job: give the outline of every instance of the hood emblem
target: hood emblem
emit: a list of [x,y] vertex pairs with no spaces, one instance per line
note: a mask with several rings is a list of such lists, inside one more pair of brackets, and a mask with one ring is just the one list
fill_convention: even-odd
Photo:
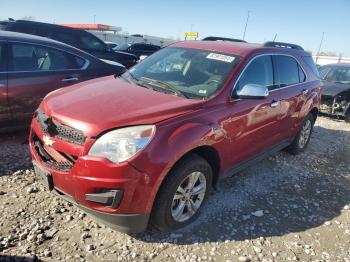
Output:
[[46,146],[53,146],[56,142],[53,140],[48,136],[44,135],[43,137],[43,141]]

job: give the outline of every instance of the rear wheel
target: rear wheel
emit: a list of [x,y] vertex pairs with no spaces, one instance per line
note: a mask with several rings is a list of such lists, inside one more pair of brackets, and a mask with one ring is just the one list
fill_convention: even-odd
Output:
[[312,114],[309,114],[304,120],[300,128],[298,133],[290,146],[287,148],[290,153],[295,154],[295,155],[303,152],[306,148],[308,144],[311,137],[312,132],[315,120]]
[[151,224],[161,231],[165,231],[180,228],[194,221],[199,214],[211,186],[212,178],[212,171],[211,167],[205,159],[195,154],[189,154],[177,163],[174,168],[170,171],[162,185],[157,195],[153,209],[151,219]]
[[345,121],[348,123],[350,123],[350,107],[349,107],[346,112],[345,117]]

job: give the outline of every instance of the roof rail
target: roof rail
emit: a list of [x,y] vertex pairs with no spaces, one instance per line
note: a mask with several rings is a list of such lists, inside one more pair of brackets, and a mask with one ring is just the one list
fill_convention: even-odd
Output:
[[263,44],[263,47],[271,47],[284,48],[288,48],[293,49],[305,51],[304,50],[301,46],[295,44],[280,42],[268,41]]
[[246,41],[239,39],[228,38],[222,37],[208,36],[210,37],[206,37],[201,40],[206,41],[224,41],[237,42],[241,42],[246,43]]

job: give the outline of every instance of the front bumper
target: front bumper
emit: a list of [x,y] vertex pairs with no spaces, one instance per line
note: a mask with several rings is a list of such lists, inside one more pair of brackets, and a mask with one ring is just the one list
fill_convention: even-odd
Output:
[[[51,189],[62,198],[74,204],[88,214],[105,224],[119,231],[130,233],[134,233],[144,231],[147,227],[150,212],[149,197],[152,191],[154,185],[147,174],[135,168],[127,162],[118,164],[111,163],[107,160],[99,158],[87,156],[83,147],[75,144],[52,137],[53,145],[47,146],[45,152],[54,157],[68,156],[67,159],[73,159],[74,163],[70,166],[64,165],[62,170],[60,165],[54,165],[43,158],[42,153],[38,148],[37,142],[44,144],[43,140],[46,135],[41,129],[36,120],[33,120],[29,142],[32,159],[37,165],[51,176],[53,185]],[[118,201],[117,205],[104,204],[93,201],[86,196],[96,195],[112,190],[124,193]]]
[[150,214],[114,214],[103,212],[98,211],[79,204],[70,196],[65,194],[57,189],[54,189],[53,192],[54,193],[65,200],[71,203],[80,209],[85,213],[97,221],[102,223],[115,230],[126,233],[139,233],[145,231],[147,228]]

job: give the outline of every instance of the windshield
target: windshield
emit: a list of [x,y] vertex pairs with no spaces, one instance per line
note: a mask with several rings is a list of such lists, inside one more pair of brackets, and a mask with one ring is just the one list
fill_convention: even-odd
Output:
[[123,44],[121,44],[115,47],[114,49],[117,50],[123,51],[127,50],[130,45],[125,43]]
[[183,97],[198,99],[208,98],[217,92],[221,87],[238,62],[238,56],[229,55],[220,53],[202,50],[182,48],[174,48],[170,47],[161,50],[146,59],[134,67],[128,73],[124,73],[126,78],[129,73],[132,79],[139,84],[144,84],[157,88],[151,88],[158,91],[160,86],[164,92],[176,95],[182,94]]
[[328,81],[341,83],[348,84],[350,83],[350,66],[338,66],[330,67],[328,66],[320,69],[322,79]]

